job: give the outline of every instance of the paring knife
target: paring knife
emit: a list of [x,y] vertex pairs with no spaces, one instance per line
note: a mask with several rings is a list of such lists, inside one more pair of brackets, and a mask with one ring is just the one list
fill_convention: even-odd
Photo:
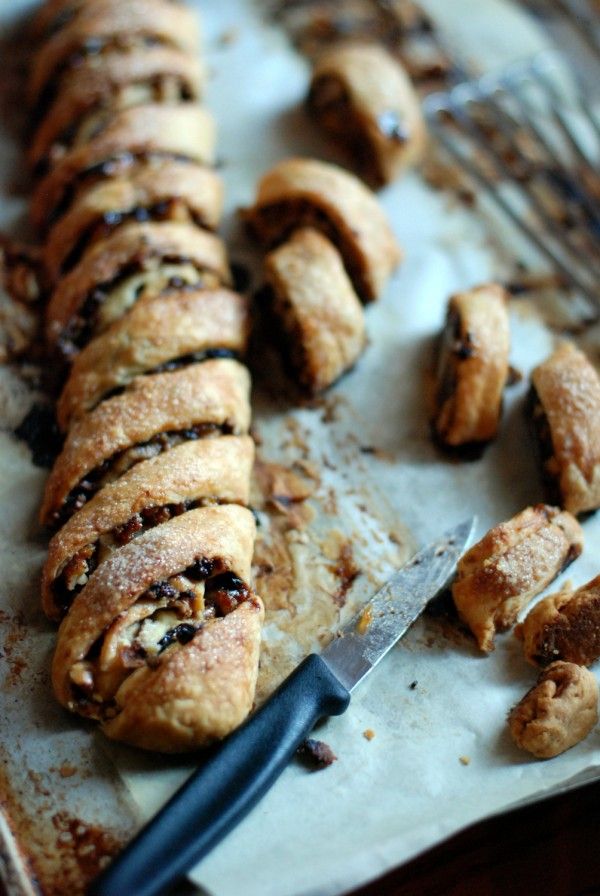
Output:
[[429,602],[447,582],[470,539],[476,521],[471,518],[420,551],[382,587],[349,624],[339,632],[321,654],[310,654],[251,718],[220,745],[90,887],[88,896],[156,896],[202,858],[244,817],[272,785],[320,718],[343,713],[349,705],[351,692],[400,639]]

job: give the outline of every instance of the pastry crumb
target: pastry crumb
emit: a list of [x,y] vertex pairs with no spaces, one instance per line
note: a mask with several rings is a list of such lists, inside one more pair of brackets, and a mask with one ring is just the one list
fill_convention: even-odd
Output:
[[65,763],[58,769],[59,773],[62,778],[68,778],[74,776],[77,772],[77,768]]
[[369,741],[370,741],[375,737],[375,733],[372,729],[368,728],[363,731],[363,737]]
[[327,767],[337,760],[337,756],[328,744],[319,740],[309,738],[304,741],[297,750],[297,755],[302,761],[304,765],[313,770],[319,770]]
[[461,755],[460,757],[459,755],[459,761],[463,766],[467,766],[469,765],[471,761],[470,757],[465,755]]

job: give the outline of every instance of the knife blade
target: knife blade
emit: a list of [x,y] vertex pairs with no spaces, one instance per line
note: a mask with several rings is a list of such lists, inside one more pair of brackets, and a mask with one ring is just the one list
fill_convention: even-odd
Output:
[[420,551],[367,602],[352,621],[338,633],[321,654],[310,654],[288,677],[263,706],[219,746],[89,888],[89,896],[157,896],[202,858],[244,817],[274,783],[319,719],[343,713],[350,703],[350,692],[372,671],[446,583],[470,539],[476,521],[472,518],[456,527]]

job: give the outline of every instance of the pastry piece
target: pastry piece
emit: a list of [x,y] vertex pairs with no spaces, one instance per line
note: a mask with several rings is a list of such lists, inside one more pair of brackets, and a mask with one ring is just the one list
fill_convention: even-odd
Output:
[[122,389],[137,375],[169,370],[212,357],[240,357],[245,354],[249,333],[249,311],[247,298],[228,290],[183,288],[146,300],[139,300],[129,313],[115,322],[103,333],[91,341],[75,358],[58,403],[57,418],[60,428],[64,430],[105,398]]
[[313,227],[329,238],[339,251],[356,292],[363,301],[374,300],[383,289],[389,276],[401,259],[401,252],[383,210],[372,192],[351,174],[334,165],[312,159],[292,158],[279,163],[267,172],[259,182],[255,204],[242,213],[250,230],[266,247],[271,248],[287,240],[292,231],[303,226]]
[[362,44],[339,44],[326,51],[318,60],[313,71],[308,103],[319,124],[348,152],[359,172],[367,181],[379,186],[395,179],[403,169],[415,163],[421,156],[425,145],[426,131],[419,99],[408,76],[395,58],[381,46]]
[[110,324],[128,311],[142,295],[158,294],[171,286],[189,285],[212,287],[231,282],[224,245],[217,236],[187,224],[166,222],[126,225],[92,246],[73,270],[60,280],[50,299],[46,314],[46,335],[50,344],[56,346],[65,357],[73,357],[87,342],[91,336],[103,332]]
[[556,756],[577,744],[589,734],[598,721],[598,685],[595,677],[587,668],[561,661],[553,663],[542,672],[537,683],[511,711],[508,720],[511,735],[517,746],[533,754],[536,758],[545,759]]
[[189,440],[223,434],[246,434],[250,420],[249,395],[249,376],[245,367],[232,359],[215,359],[191,365],[172,372],[137,377],[123,393],[105,401],[73,425],[47,481],[40,517],[42,525],[61,524],[86,503],[94,493],[141,461],[159,454]]
[[231,435],[185,442],[164,453],[139,463],[114,482],[108,484],[93,496],[51,539],[42,579],[42,599],[44,610],[51,619],[60,619],[96,568],[117,550],[150,529],[199,506],[211,503],[248,503],[250,478],[254,455],[254,446],[251,437]]
[[534,665],[545,666],[556,659],[589,666],[600,657],[600,575],[575,591],[567,588],[545,598],[533,607],[521,625],[516,628],[515,634],[522,640],[526,659]]
[[585,355],[572,344],[565,342],[545,361],[533,370],[532,377],[531,414],[539,443],[544,473],[552,499],[574,514],[594,510],[600,506],[600,377]]
[[99,0],[82,5],[75,16],[63,27],[54,32],[37,50],[32,59],[28,88],[28,97],[31,105],[36,106],[55,95],[64,81],[70,80],[79,63],[91,56],[100,56],[112,50],[130,51],[154,44],[178,48],[193,55],[197,54],[200,42],[197,17],[188,7],[163,0],[110,0]]
[[265,272],[272,296],[273,311],[280,321],[286,337],[285,352],[301,383],[309,392],[316,393],[328,387],[353,365],[365,345],[365,327],[362,307],[345,272],[340,256],[332,244],[316,230],[304,228],[294,232],[290,240],[271,252],[265,260]]
[[204,108],[196,104],[165,105],[155,103],[135,106],[118,111],[113,115],[100,132],[84,144],[75,147],[55,163],[47,175],[36,185],[31,204],[31,218],[35,227],[41,229],[54,222],[67,211],[73,199],[82,188],[102,179],[120,174],[128,177],[135,165],[153,158],[187,160],[209,166],[214,162],[215,130],[213,118]]
[[169,220],[188,222],[209,230],[216,230],[221,218],[223,198],[222,180],[213,170],[199,164],[167,158],[152,165],[133,167],[130,177],[118,177],[102,180],[75,198],[70,208],[50,230],[44,248],[44,262],[49,279],[53,283],[76,264],[87,247],[99,239],[105,238],[115,229],[130,221]]
[[481,650],[488,652],[492,650],[495,631],[504,631],[514,624],[519,612],[580,554],[583,548],[583,533],[575,518],[568,513],[546,505],[538,505],[526,509],[508,521],[494,527],[462,557],[457,566],[457,575],[452,587],[452,595],[460,617],[471,629]]
[[496,436],[501,414],[503,393],[508,375],[510,339],[506,291],[496,284],[487,284],[450,297],[438,364],[435,415],[433,423],[436,436],[445,445],[454,447],[489,441]]
[[251,511],[236,505],[195,509],[154,528],[112,554],[94,573],[74,601],[60,628],[52,669],[53,686],[60,702],[70,710],[101,721],[108,736],[145,748],[173,752],[194,749],[225,736],[243,720],[252,706],[257,670],[263,607],[248,585],[255,527]]
[[87,58],[78,66],[76,75],[66,82],[38,126],[28,153],[29,163],[38,176],[73,147],[89,141],[116,111],[136,105],[152,103],[175,103],[200,99],[203,75],[199,60],[188,53],[158,45],[145,47],[129,52],[113,52]]

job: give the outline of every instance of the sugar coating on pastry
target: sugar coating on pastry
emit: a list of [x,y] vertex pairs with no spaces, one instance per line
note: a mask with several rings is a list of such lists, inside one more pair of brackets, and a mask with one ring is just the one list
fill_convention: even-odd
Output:
[[362,176],[368,181],[379,186],[396,178],[402,170],[416,162],[423,153],[426,140],[426,131],[419,99],[407,74],[397,60],[383,47],[373,44],[341,44],[326,50],[318,59],[313,70],[308,103],[319,124],[346,150]]
[[503,393],[508,375],[510,342],[509,323],[506,291],[497,284],[487,284],[455,295],[450,300],[441,344],[438,364],[434,424],[435,433],[442,443],[453,447],[488,441],[496,436],[501,414]]
[[308,228],[303,228],[294,232],[289,240],[267,255],[265,262],[265,275],[272,292],[273,308],[287,337],[285,349],[301,384],[312,394],[325,389],[338,379],[356,360],[365,345],[365,326],[362,306],[345,271],[339,254],[333,245],[318,231]]
[[348,274],[359,297],[364,301],[374,300],[384,288],[388,278],[401,259],[401,251],[386,216],[375,195],[356,177],[338,166],[313,159],[291,158],[274,165],[260,180],[254,205],[243,212],[243,217],[252,233],[267,247],[271,248],[286,240],[292,231],[304,226],[315,228],[329,238],[339,251]]
[[493,650],[494,633],[508,629],[513,625],[520,611],[581,553],[583,546],[583,532],[576,519],[569,513],[547,505],[537,505],[525,509],[510,520],[494,527],[458,561],[456,578],[452,586],[452,595],[460,617],[472,631],[481,650],[488,652]]
[[540,446],[544,475],[551,489],[552,499],[576,515],[600,507],[600,378],[596,370],[584,354],[571,343],[565,342],[558,347],[549,358],[535,368],[532,374],[532,415]]
[[515,634],[522,640],[526,659],[534,665],[544,666],[555,660],[562,660],[588,666],[600,658],[600,575],[576,590],[566,588],[539,601],[515,630]]
[[555,661],[540,674],[536,684],[513,709],[508,718],[509,729],[514,742],[521,748],[533,754],[536,758],[549,759],[571,748],[585,738],[598,722],[598,686],[595,676],[586,668],[569,662]]

